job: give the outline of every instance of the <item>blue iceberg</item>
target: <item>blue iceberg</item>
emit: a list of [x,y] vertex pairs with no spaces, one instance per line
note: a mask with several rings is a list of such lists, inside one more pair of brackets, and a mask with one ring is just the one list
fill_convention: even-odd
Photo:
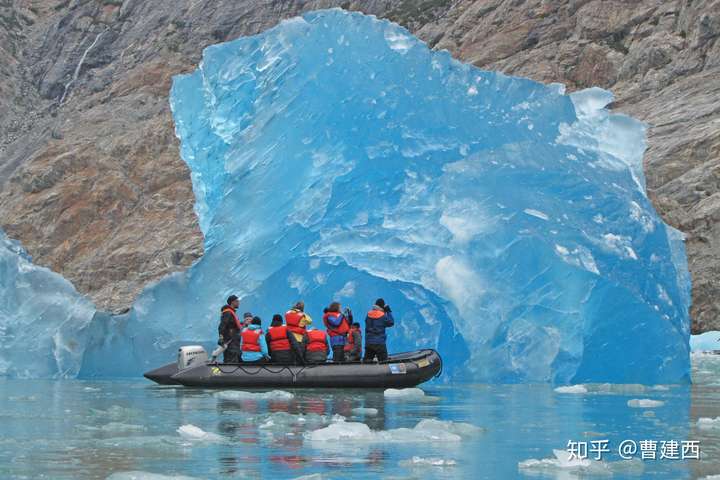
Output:
[[[644,126],[631,118],[607,112],[611,94],[595,88],[566,96],[563,88],[477,69],[430,49],[400,26],[357,13],[329,9],[288,20],[262,34],[208,47],[197,71],[174,78],[170,99],[183,158],[190,167],[200,225],[205,237],[205,256],[186,272],[173,275],[146,289],[127,316],[96,315],[88,329],[80,375],[131,375],[168,361],[181,342],[213,343],[221,304],[230,292],[242,297],[241,309],[256,312],[266,321],[302,297],[317,322],[324,307],[334,298],[353,308],[360,322],[375,298],[382,297],[392,306],[398,323],[389,336],[390,351],[436,347],[445,358],[446,379],[494,382],[573,382],[664,383],[689,381],[689,279],[681,235],[663,223],[645,195],[642,168]],[[124,362],[107,362],[120,354]]]

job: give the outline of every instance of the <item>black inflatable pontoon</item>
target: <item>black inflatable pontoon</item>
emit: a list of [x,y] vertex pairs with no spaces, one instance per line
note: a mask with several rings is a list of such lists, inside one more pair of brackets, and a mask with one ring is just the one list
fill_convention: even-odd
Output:
[[387,361],[379,363],[364,363],[356,362],[336,364],[332,363],[318,364],[310,364],[302,366],[275,364],[258,365],[238,363],[228,364],[209,362],[179,371],[176,363],[169,364],[144,374],[145,377],[157,383],[166,385],[175,384],[194,387],[217,388],[259,388],[282,387],[309,388],[402,388],[413,387],[440,375],[442,370],[442,359],[435,350],[427,349],[418,351],[391,355]]

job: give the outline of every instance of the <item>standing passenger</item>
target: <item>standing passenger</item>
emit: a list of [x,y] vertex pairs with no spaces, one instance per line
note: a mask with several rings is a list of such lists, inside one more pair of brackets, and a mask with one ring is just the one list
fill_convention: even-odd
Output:
[[386,328],[394,326],[394,319],[389,305],[386,305],[384,299],[380,298],[376,300],[375,304],[366,316],[365,339],[366,344],[364,362],[372,361],[376,356],[379,361],[386,361],[388,356],[386,344]]
[[268,358],[268,349],[266,341],[261,328],[261,318],[256,316],[252,319],[251,324],[242,331],[241,338],[242,361],[248,363],[265,363]]
[[291,345],[289,337],[293,335],[291,334],[283,323],[282,316],[278,314],[274,314],[271,325],[266,335],[266,339],[269,349],[272,363],[292,364],[294,356],[291,349]]
[[240,361],[240,340],[238,336],[242,329],[242,325],[237,315],[236,311],[239,306],[238,296],[232,295],[227,300],[227,304],[221,308],[221,319],[218,329],[219,337],[218,344],[225,347],[223,358],[223,363],[236,363]]
[[352,314],[350,310],[346,309],[347,316],[341,313],[341,304],[338,302],[332,302],[326,310],[323,317],[323,321],[330,339],[330,343],[333,353],[333,362],[340,363],[345,361],[345,347],[347,340],[347,333],[349,332],[352,321]]

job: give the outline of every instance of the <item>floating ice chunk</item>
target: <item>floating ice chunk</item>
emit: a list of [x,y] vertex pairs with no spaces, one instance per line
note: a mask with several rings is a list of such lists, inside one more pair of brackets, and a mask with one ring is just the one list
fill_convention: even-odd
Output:
[[707,351],[720,350],[720,331],[709,331],[698,335],[691,335],[690,340],[690,345],[693,352],[700,351]]
[[529,459],[518,463],[518,468],[527,474],[540,475],[551,475],[557,478],[563,478],[574,479],[576,475],[600,475],[604,476],[623,473],[630,474],[636,474],[642,472],[644,468],[641,460],[637,459],[626,461],[608,462],[584,459],[571,458],[570,453],[564,450],[553,449],[554,458],[536,459]]
[[549,216],[543,212],[538,210],[532,209],[524,209],[523,212],[531,216],[547,221],[549,220]]
[[312,442],[341,442],[346,441],[388,443],[413,443],[430,441],[437,442],[460,442],[462,438],[472,436],[482,432],[481,428],[471,424],[429,419],[420,421],[414,428],[401,428],[375,431],[370,429],[366,424],[355,422],[336,422],[324,428],[305,433],[305,438]]
[[127,471],[123,472],[116,472],[107,477],[106,480],[199,480],[198,477],[193,477],[182,475],[167,475],[141,471]]
[[117,433],[136,432],[145,431],[146,429],[145,425],[122,423],[124,422],[110,422],[104,425],[100,426],[77,425],[80,430],[95,431],[100,431],[112,433]]
[[187,424],[179,427],[177,431],[184,439],[192,441],[205,442],[219,442],[223,440],[221,436],[215,433],[207,432],[196,426],[191,424]]
[[697,423],[698,428],[703,429],[720,429],[720,417],[710,418],[703,417],[698,420]]
[[456,460],[451,459],[447,459],[439,457],[426,457],[414,456],[410,459],[402,460],[399,463],[400,466],[413,468],[416,467],[424,467],[428,466],[435,467],[443,467],[456,466],[457,464]]
[[384,391],[385,398],[390,399],[419,399],[425,397],[425,393],[422,389],[418,388],[409,388],[399,389],[389,388]]
[[583,394],[588,393],[587,387],[583,385],[573,385],[569,386],[561,386],[554,389],[554,391],[558,393],[569,394]]
[[290,400],[294,398],[294,394],[293,393],[281,390],[274,390],[267,392],[255,392],[232,390],[215,392],[214,395],[217,399],[224,400],[238,401],[247,400]]
[[352,413],[355,415],[376,416],[378,414],[378,410],[375,408],[360,407],[356,408],[352,408]]
[[660,407],[664,405],[664,401],[661,401],[649,399],[632,399],[627,402],[627,405],[632,408],[651,408]]

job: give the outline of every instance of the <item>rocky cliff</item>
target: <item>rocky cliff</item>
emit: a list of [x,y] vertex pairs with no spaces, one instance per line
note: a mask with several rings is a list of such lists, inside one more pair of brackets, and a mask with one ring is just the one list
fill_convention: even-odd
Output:
[[116,312],[126,309],[145,284],[189,265],[202,254],[202,239],[193,210],[193,196],[188,170],[179,155],[167,98],[172,75],[194,69],[205,46],[240,36],[258,33],[281,20],[309,10],[338,6],[386,17],[403,24],[435,48],[449,49],[456,57],[482,67],[547,82],[563,82],[571,89],[597,85],[612,90],[616,96],[614,107],[649,123],[649,147],[645,157],[648,189],[657,208],[669,223],[686,233],[693,287],[693,330],[720,329],[720,225],[720,103],[720,0],[636,1],[448,0],[280,1],[185,0],[146,2],[139,0],[0,0],[0,209],[0,226],[12,237],[19,239],[37,262],[63,274],[101,308]]

